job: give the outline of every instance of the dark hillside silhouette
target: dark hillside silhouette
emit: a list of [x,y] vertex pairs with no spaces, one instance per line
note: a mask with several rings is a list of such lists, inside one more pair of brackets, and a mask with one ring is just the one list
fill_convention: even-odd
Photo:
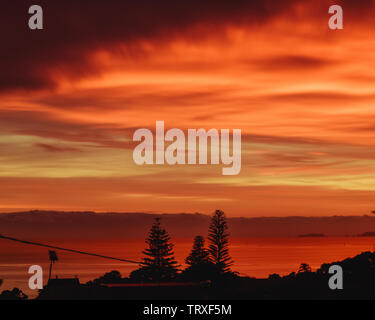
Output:
[[[177,275],[173,282],[163,282],[159,283],[151,282],[141,283],[129,278],[122,278],[117,271],[113,271],[78,288],[71,285],[70,289],[74,298],[81,299],[214,299],[238,299],[242,300],[253,299],[283,299],[375,299],[375,262],[375,252],[364,252],[356,256],[340,261],[323,264],[318,270],[312,271],[308,263],[302,263],[298,270],[285,276],[274,274],[270,275],[268,279],[258,279],[247,277],[225,277],[211,281],[187,282],[183,274]],[[342,266],[344,273],[344,290],[331,290],[328,286],[328,281],[331,275],[327,273],[329,268],[333,264]],[[67,299],[67,284],[53,284],[53,291],[46,287],[39,295],[39,299],[55,299],[59,297],[57,288],[61,287],[61,299]],[[20,298],[18,294],[12,296],[9,292],[4,292],[5,297]]]

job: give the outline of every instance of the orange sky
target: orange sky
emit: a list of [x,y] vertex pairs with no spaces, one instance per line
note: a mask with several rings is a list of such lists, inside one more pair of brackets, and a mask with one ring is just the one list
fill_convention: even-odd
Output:
[[[360,6],[354,1],[292,1],[240,1],[230,4],[224,1],[182,1],[177,4],[162,0],[157,9],[150,1],[143,0],[138,3],[93,1],[87,8],[72,1],[57,5],[41,1],[45,16],[45,31],[25,31],[25,14],[10,5],[4,11],[14,18],[0,22],[2,42],[0,86],[0,210],[35,209],[96,210],[100,211],[209,212],[221,207],[229,216],[365,214],[374,209],[375,183],[375,123],[374,92],[375,68],[374,1],[363,1]],[[133,163],[131,137],[136,128],[154,128],[156,120],[164,120],[167,128],[240,128],[243,134],[241,173],[237,176],[221,176],[221,166],[138,166]],[[328,7],[337,3],[344,8],[344,31],[331,31],[328,27]],[[14,28],[1,26],[10,21]]]

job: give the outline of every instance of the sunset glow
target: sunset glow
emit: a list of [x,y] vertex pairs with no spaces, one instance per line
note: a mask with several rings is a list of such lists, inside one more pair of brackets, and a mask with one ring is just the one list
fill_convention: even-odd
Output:
[[[345,3],[345,29],[334,32],[327,27],[329,1],[290,1],[284,1],[279,5],[266,1],[249,4],[241,1],[236,7],[220,4],[210,6],[197,2],[195,11],[189,11],[184,2],[175,5],[181,17],[125,2],[109,9],[95,3],[79,17],[73,13],[83,5],[68,0],[63,11],[60,4],[50,8],[43,33],[27,35],[22,52],[18,51],[17,39],[25,36],[25,29],[0,30],[6,41],[1,54],[0,104],[0,210],[37,209],[162,212],[196,212],[209,213],[220,207],[228,216],[343,215],[360,215],[369,213],[373,209],[375,193],[375,90],[375,39],[372,34],[374,6],[361,7],[354,1],[336,1]],[[186,130],[190,128],[242,129],[242,170],[238,176],[222,176],[218,166],[137,166],[132,159],[133,146],[132,135],[137,128],[154,128],[157,120],[164,120],[167,127]],[[131,7],[133,14],[127,24],[121,15],[109,17],[109,13],[126,12]],[[156,27],[150,22],[142,27],[134,21],[140,15],[147,22],[153,13]],[[96,27],[82,23],[98,16],[104,17]],[[64,18],[54,19],[62,10]]]

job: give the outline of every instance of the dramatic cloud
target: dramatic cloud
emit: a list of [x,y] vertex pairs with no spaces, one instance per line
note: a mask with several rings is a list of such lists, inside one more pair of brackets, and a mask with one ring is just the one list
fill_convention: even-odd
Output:
[[[250,28],[258,28],[270,21],[287,17],[295,20],[297,30],[302,20],[309,21],[314,20],[318,22],[327,20],[328,7],[334,2],[325,0],[307,2],[295,0],[282,1],[268,0],[239,0],[232,2],[221,0],[198,1],[194,0],[162,0],[157,2],[150,0],[128,1],[113,0],[104,2],[97,0],[88,3],[71,0],[54,2],[42,0],[37,3],[44,9],[44,31],[31,31],[27,27],[29,1],[21,0],[16,3],[9,2],[2,5],[2,18],[0,22],[0,37],[2,41],[2,49],[0,55],[0,67],[2,71],[0,78],[0,89],[31,89],[54,88],[62,78],[77,79],[91,75],[100,75],[104,66],[96,64],[94,52],[103,51],[117,52],[130,59],[147,54],[147,42],[155,43],[159,46],[181,38],[199,42],[209,38],[225,36],[227,29],[231,27]],[[345,8],[345,17],[348,23],[366,22],[373,5],[373,1],[361,1],[360,6],[356,0],[339,1]],[[309,66],[325,63],[313,57],[288,56],[273,59],[269,64],[282,68],[286,66],[297,67],[302,64]]]
[[55,87],[58,76],[66,76],[70,78],[78,78],[101,72],[92,57],[93,51],[102,50],[114,51],[124,49],[123,53],[130,58],[143,52],[140,41],[155,40],[160,44],[181,36],[197,38],[213,30],[221,29],[232,24],[255,24],[260,23],[288,9],[295,1],[291,0],[280,3],[268,0],[240,1],[233,3],[227,1],[163,0],[157,2],[149,0],[131,1],[112,0],[106,2],[95,0],[88,3],[70,0],[53,2],[44,0],[37,3],[44,9],[45,27],[42,32],[33,32],[27,28],[27,24],[29,1],[8,2],[2,5],[2,18],[0,24],[0,36],[2,40],[2,49],[0,55],[1,67],[0,88],[4,89],[19,88],[34,89]]
[[[145,1],[39,1],[44,11],[44,30],[30,31],[27,26],[29,1],[3,4],[0,31],[2,46],[0,54],[0,178],[4,180],[1,200],[3,208],[54,208],[102,210],[195,211],[210,212],[219,206],[233,215],[274,214],[275,206],[268,201],[273,198],[280,214],[298,214],[363,213],[370,210],[375,185],[374,92],[375,67],[373,29],[374,1],[273,1],[269,0],[249,1]],[[243,135],[243,156],[241,175],[233,177],[222,177],[218,166],[136,166],[132,159],[132,135],[137,128],[154,128],[156,120],[164,120],[167,128],[241,128]],[[344,30],[334,31],[328,29],[328,9],[331,4],[341,4],[344,10]],[[319,201],[327,194],[327,201]]]

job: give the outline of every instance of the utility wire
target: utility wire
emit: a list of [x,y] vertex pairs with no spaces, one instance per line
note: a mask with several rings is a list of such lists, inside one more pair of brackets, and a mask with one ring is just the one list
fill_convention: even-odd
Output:
[[18,239],[6,236],[0,234],[0,239],[4,239],[18,242],[31,245],[40,246],[65,251],[81,254],[99,257],[102,258],[115,260],[125,262],[137,264],[141,263],[136,261],[130,260],[117,258],[101,255],[98,254],[85,252],[77,250],[53,246],[40,243],[32,242]]

